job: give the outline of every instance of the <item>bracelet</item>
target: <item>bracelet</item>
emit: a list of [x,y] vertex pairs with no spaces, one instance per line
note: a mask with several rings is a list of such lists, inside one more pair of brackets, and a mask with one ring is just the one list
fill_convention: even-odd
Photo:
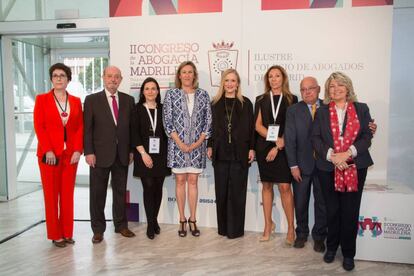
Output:
[[146,153],[145,150],[141,150],[143,151],[139,151],[140,155],[142,155]]

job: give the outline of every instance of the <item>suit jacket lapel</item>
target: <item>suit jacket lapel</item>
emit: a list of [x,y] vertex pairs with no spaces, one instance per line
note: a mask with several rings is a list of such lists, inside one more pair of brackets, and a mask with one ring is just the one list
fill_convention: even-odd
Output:
[[303,101],[299,103],[301,107],[300,109],[301,115],[300,119],[302,117],[306,124],[307,124],[311,123],[312,119],[312,116],[309,109],[308,105]]
[[47,100],[48,98],[47,106],[51,106],[50,107],[52,111],[51,115],[52,115],[56,122],[63,126],[63,124],[60,115],[60,109],[59,111],[53,94],[53,88],[48,94]]
[[118,97],[119,101],[118,106],[118,121],[121,121],[119,120],[124,119],[124,117],[126,110],[126,99],[122,93],[118,92]]
[[327,106],[325,114],[325,116],[324,120],[325,120],[328,122],[325,124],[327,128],[327,132],[328,138],[330,142],[330,147],[333,148],[334,148],[334,142],[333,137],[332,130],[330,126],[331,124],[329,112],[329,106]]

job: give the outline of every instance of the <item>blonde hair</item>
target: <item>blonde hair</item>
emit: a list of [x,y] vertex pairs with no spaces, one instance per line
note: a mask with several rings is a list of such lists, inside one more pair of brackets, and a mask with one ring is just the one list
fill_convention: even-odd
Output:
[[334,80],[341,84],[342,84],[346,87],[347,91],[347,101],[357,102],[357,97],[354,91],[353,85],[352,81],[348,76],[341,72],[333,72],[328,78],[325,83],[325,95],[324,102],[325,104],[329,104],[332,100],[329,94],[329,87],[332,80]]
[[261,98],[262,98],[267,95],[268,97],[270,93],[268,93],[271,89],[269,78],[270,71],[274,69],[278,69],[281,73],[283,78],[282,87],[282,95],[287,98],[289,106],[293,103],[293,95],[290,90],[289,85],[288,75],[286,71],[282,66],[278,65],[272,65],[266,72],[264,76],[264,83],[265,89],[264,93]]
[[225,83],[225,78],[230,74],[235,74],[237,79],[238,85],[236,92],[236,97],[240,102],[243,105],[244,100],[242,94],[242,90],[240,85],[241,83],[240,77],[238,73],[235,69],[229,68],[231,69],[228,69],[223,72],[222,73],[220,84],[220,86],[217,93],[214,97],[212,101],[212,103],[213,105],[217,103],[223,96],[225,93],[224,85]]
[[195,65],[192,61],[185,61],[180,64],[177,70],[175,78],[175,87],[177,88],[181,88],[182,84],[180,77],[181,71],[185,66],[190,65],[193,69],[194,74],[193,87],[194,89],[198,88],[198,73],[197,69]]

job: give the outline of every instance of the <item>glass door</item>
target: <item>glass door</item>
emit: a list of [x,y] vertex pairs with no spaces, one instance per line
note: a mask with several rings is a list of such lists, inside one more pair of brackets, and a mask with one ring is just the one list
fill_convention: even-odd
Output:
[[50,84],[48,72],[51,63],[50,56],[50,48],[38,46],[42,43],[35,44],[16,38],[12,40],[13,78],[13,85],[15,133],[17,190],[17,196],[32,192],[41,188],[40,182],[40,174],[37,168],[37,159],[36,155],[37,141],[33,125],[33,111],[36,94],[47,92],[50,88]]

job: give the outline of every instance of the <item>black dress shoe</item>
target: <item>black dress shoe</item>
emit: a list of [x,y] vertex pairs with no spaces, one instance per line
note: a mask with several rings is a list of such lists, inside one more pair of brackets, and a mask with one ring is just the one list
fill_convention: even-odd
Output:
[[306,238],[297,238],[294,243],[293,247],[296,248],[302,248],[304,247],[307,240]]
[[323,240],[314,240],[314,246],[313,248],[315,252],[323,253],[324,252],[326,248],[325,249],[325,244]]
[[92,243],[96,244],[102,242],[103,240],[103,234],[97,233],[95,233],[92,238]]
[[354,269],[355,265],[354,263],[354,259],[353,258],[345,257],[344,256],[343,263],[343,267],[346,271],[350,271]]
[[54,240],[51,242],[57,247],[62,248],[66,247],[66,245],[65,240],[58,241]]
[[332,263],[334,261],[336,253],[335,251],[330,251],[328,250],[325,254],[323,258],[324,262],[327,263]]
[[64,238],[65,243],[69,244],[73,244],[71,245],[75,244],[75,240],[74,240],[71,238]]
[[122,228],[124,229],[114,231],[117,233],[120,233],[122,236],[130,238],[133,237],[135,237],[135,235],[132,231],[127,228]]

